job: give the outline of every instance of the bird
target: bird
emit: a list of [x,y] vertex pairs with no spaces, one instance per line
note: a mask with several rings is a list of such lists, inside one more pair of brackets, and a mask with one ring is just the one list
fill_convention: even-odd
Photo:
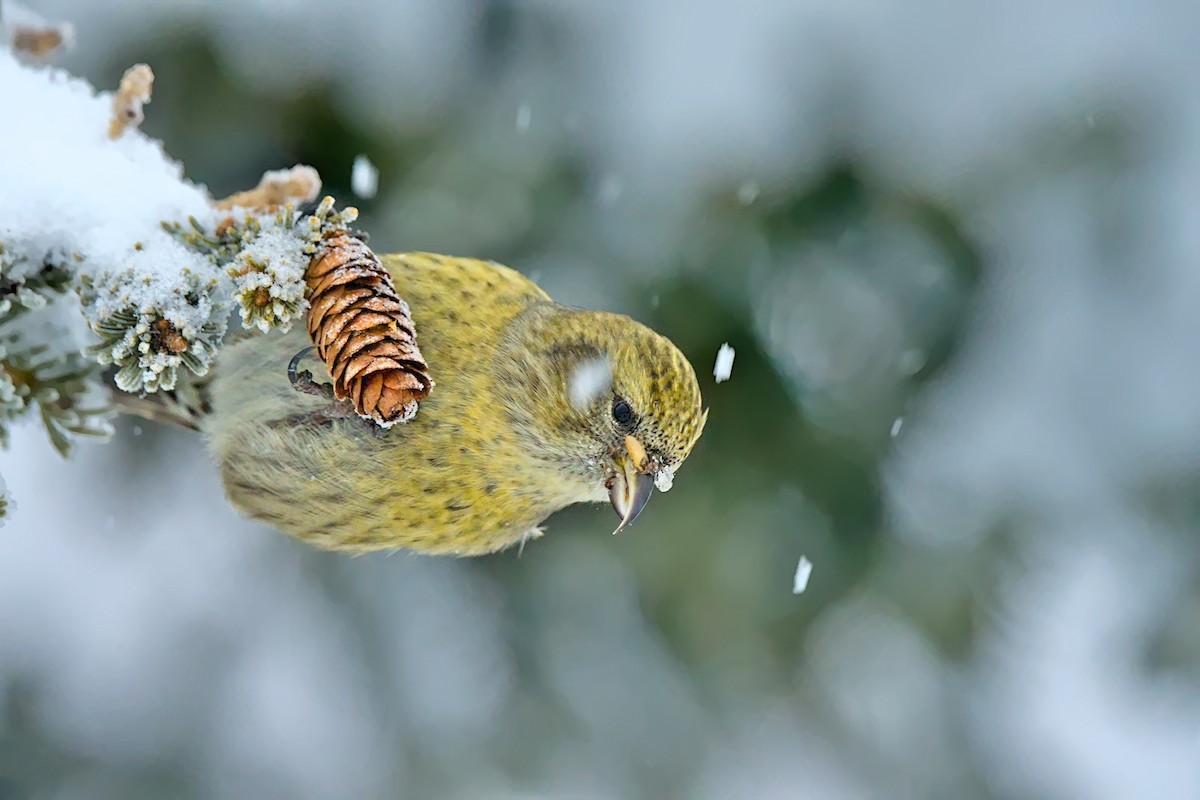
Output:
[[207,390],[210,407],[199,422],[230,502],[243,514],[318,548],[352,554],[384,550],[408,550],[431,555],[476,556],[498,552],[541,536],[546,518],[574,503],[610,502],[625,529],[639,516],[655,488],[665,491],[699,439],[708,419],[693,366],[672,341],[626,315],[561,305],[520,272],[492,261],[427,253],[379,255],[411,312],[422,350],[438,382],[411,420],[384,429],[361,420],[328,413],[330,399],[296,391],[294,361],[311,343],[302,330],[245,336],[226,344],[218,354]]

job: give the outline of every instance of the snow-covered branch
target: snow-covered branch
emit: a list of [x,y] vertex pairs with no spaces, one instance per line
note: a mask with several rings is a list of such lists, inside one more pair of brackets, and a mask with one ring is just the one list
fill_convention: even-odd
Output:
[[150,100],[154,74],[146,64],[130,67],[116,92],[102,92],[43,61],[71,40],[69,29],[44,23],[8,2],[0,26],[0,100],[5,108],[0,126],[0,445],[7,440],[7,424],[26,416],[41,418],[55,447],[65,455],[75,435],[105,436],[109,381],[122,391],[143,394],[170,390],[207,373],[223,341],[233,309],[238,308],[243,325],[256,330],[287,329],[306,309],[304,271],[322,236],[332,228],[344,229],[357,215],[353,208],[335,212],[330,197],[311,215],[300,214],[296,206],[317,199],[321,178],[308,166],[267,173],[257,188],[219,200],[185,177],[183,166],[169,157],[161,144],[138,129]]

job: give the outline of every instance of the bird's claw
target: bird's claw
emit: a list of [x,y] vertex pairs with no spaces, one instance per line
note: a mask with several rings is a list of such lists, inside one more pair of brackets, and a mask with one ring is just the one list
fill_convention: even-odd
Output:
[[316,348],[312,346],[303,349],[296,354],[289,363],[287,371],[289,382],[296,391],[325,399],[330,403],[329,408],[309,414],[309,421],[318,424],[328,424],[334,420],[345,419],[356,420],[368,428],[372,434],[378,438],[386,435],[386,429],[378,425],[374,421],[359,414],[350,400],[337,398],[333,386],[327,383],[319,383],[314,380],[312,373],[306,370],[300,372],[298,367],[301,360]]
[[288,365],[287,374],[292,387],[299,392],[325,398],[333,402],[337,402],[332,384],[318,383],[314,380],[311,371],[298,371],[299,362],[316,348],[310,345],[295,354]]

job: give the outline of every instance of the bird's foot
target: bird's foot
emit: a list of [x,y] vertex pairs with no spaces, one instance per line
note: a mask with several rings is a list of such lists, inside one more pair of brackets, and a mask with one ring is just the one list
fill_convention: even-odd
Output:
[[361,424],[378,438],[386,435],[386,429],[378,425],[374,421],[359,414],[350,400],[337,398],[333,386],[327,383],[319,383],[314,380],[312,373],[306,370],[299,371],[298,366],[301,360],[316,348],[310,346],[300,351],[294,356],[289,364],[287,372],[290,383],[296,391],[325,399],[330,403],[326,409],[312,412],[306,419],[313,424],[326,425],[336,420],[351,419]]
[[338,402],[332,384],[318,383],[314,380],[312,373],[308,371],[299,371],[298,367],[301,360],[317,348],[311,346],[298,351],[288,365],[287,374],[292,387],[299,392],[324,398],[334,403]]

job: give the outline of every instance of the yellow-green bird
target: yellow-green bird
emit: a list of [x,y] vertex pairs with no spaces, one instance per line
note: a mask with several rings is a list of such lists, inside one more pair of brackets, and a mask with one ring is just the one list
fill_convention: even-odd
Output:
[[562,306],[518,272],[493,262],[418,253],[380,257],[412,311],[421,348],[438,383],[413,420],[378,432],[354,419],[330,419],[320,413],[329,401],[295,391],[285,372],[291,357],[310,344],[304,332],[249,337],[225,346],[218,358],[210,391],[212,410],[202,422],[231,502],[245,514],[319,547],[350,552],[405,548],[431,554],[479,555],[497,551],[540,535],[539,525],[552,513],[574,503],[610,500],[625,526],[639,514],[656,485],[664,491],[696,442],[707,420],[694,370],[673,342],[625,316]]

